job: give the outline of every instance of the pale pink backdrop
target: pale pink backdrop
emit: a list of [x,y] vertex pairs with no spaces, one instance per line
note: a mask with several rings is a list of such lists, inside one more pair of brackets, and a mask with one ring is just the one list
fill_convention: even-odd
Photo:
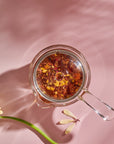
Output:
[[[90,66],[92,75],[91,82],[89,89],[91,91],[100,98],[114,107],[114,41],[114,0],[0,0],[0,105],[3,109],[5,115],[17,116],[33,123],[43,130],[53,139],[59,143],[70,144],[114,144],[114,120],[107,122],[104,121],[82,102],[78,102],[72,105],[65,107],[42,110],[35,105],[30,108],[30,106],[34,98],[30,89],[28,77],[29,65],[34,56],[42,49],[50,45],[57,44],[66,44],[74,47],[81,51],[85,56]],[[33,144],[49,144],[39,134],[32,131],[24,125],[13,121],[4,121],[0,120],[0,144],[18,144],[22,143]],[[55,125],[58,121],[66,117],[61,112],[64,108],[71,110],[80,120],[75,127],[70,135],[64,136],[63,133],[67,125],[61,126]]]

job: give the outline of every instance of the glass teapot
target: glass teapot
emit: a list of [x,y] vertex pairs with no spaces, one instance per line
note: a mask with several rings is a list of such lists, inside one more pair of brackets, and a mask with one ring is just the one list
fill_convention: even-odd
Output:
[[30,65],[30,71],[29,75],[31,87],[35,96],[38,107],[39,106],[43,108],[47,108],[53,106],[64,106],[75,103],[79,100],[83,101],[85,103],[91,108],[101,117],[105,120],[111,120],[114,116],[114,108],[113,108],[91,93],[88,89],[90,82],[91,76],[90,67],[82,53],[76,49],[70,46],[64,45],[52,45],[40,51],[34,58]]

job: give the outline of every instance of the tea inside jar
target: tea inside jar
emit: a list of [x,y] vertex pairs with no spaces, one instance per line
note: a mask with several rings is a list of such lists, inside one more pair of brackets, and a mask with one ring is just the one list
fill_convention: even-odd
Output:
[[65,54],[63,53],[57,52],[53,54],[51,54],[49,55],[42,60],[38,65],[36,71],[36,79],[37,85],[42,93],[47,96],[53,99],[60,100],[68,99],[69,98],[75,95],[81,88],[83,84],[83,68],[79,60],[75,56],[75,58],[70,55]]

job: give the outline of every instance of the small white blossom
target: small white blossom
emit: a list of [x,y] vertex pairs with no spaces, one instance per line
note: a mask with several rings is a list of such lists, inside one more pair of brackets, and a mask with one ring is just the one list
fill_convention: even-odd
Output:
[[59,121],[59,122],[57,123],[62,125],[72,123],[71,125],[66,128],[65,133],[65,134],[69,134],[71,132],[75,125],[77,121],[79,121],[79,119],[77,119],[75,115],[70,111],[65,109],[65,110],[62,111],[62,113],[69,117],[73,118],[71,119],[64,119]]

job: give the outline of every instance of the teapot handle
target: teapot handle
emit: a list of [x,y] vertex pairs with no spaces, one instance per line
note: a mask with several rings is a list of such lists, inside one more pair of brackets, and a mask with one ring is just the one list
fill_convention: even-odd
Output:
[[84,91],[83,95],[79,96],[78,95],[78,99],[82,101],[92,109],[94,110],[96,114],[97,114],[102,118],[104,119],[102,120],[108,121],[114,118],[114,108],[111,107],[111,106],[104,102],[100,99],[94,95],[86,89],[84,89]]

